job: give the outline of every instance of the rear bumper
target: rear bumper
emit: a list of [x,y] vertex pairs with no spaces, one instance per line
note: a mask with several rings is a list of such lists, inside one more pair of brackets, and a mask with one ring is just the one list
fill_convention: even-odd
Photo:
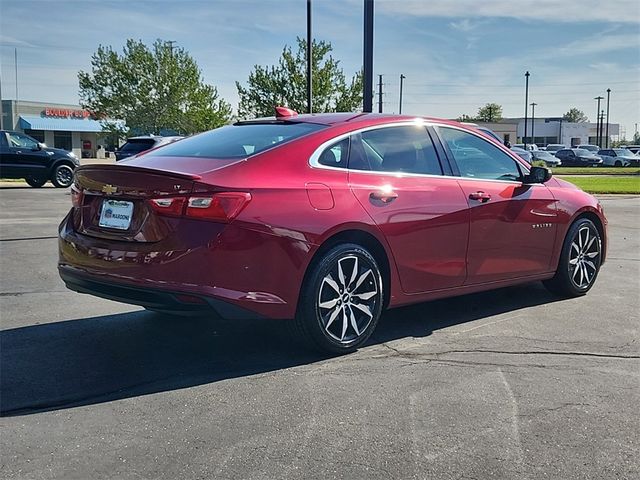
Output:
[[210,312],[221,318],[233,320],[256,319],[264,317],[260,314],[234,305],[216,298],[200,295],[187,294],[183,292],[157,289],[137,286],[130,286],[120,283],[114,283],[90,277],[79,272],[71,267],[59,266],[59,275],[70,290],[124,303],[136,305],[152,309],[181,312]]

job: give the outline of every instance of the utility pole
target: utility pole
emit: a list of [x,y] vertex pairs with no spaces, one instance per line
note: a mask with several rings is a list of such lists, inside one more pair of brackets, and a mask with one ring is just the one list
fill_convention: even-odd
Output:
[[174,44],[177,42],[172,40],[170,41],[165,41],[165,45],[169,47],[171,57],[173,57]]
[[600,145],[600,132],[599,128],[600,102],[604,97],[600,96],[593,98],[598,101],[597,102],[596,121],[596,143],[599,147]]
[[363,55],[363,112],[372,112],[373,104],[373,38],[374,16],[374,0],[364,0],[364,32]]
[[382,80],[383,82],[383,75],[381,74],[379,75],[378,88],[378,113],[382,113],[383,111],[383,103],[382,99],[383,95],[383,91],[382,89],[383,85]]
[[526,71],[525,76],[526,81],[525,86],[525,104],[524,133],[523,140],[524,148],[526,151],[527,147],[527,123],[528,117],[527,119],[528,113],[528,88],[530,72]]
[[535,137],[534,133],[535,123],[535,106],[538,104],[534,102],[530,104],[532,108],[531,122],[532,124],[531,128],[531,132],[532,144],[535,144]]
[[606,117],[607,121],[606,126],[606,139],[605,148],[609,148],[609,122],[610,124],[609,117],[609,112],[610,96],[611,90],[609,87],[607,90],[607,110]]
[[307,0],[307,69],[307,113],[312,114],[312,15],[311,0]]
[[2,99],[2,92],[1,88],[2,82],[2,76],[1,67],[0,69],[0,130],[4,130],[4,117]]
[[600,139],[599,146],[601,149],[603,145],[604,135],[604,119],[605,115],[604,110],[604,108],[601,112],[600,117]]
[[488,106],[489,113],[488,118],[488,122],[492,122],[492,106],[490,103]]
[[18,114],[18,98],[19,100],[18,91],[18,63],[17,46],[14,49],[14,55],[15,77],[15,102],[13,102],[14,107],[12,113],[12,120],[13,124],[9,126],[13,130],[15,127]]
[[403,82],[406,77],[402,74],[400,76],[400,84],[399,103],[399,114],[402,114],[402,109],[403,89]]

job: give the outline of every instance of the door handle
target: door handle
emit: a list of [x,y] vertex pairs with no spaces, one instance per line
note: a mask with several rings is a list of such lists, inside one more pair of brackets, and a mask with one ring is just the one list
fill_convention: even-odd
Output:
[[390,203],[398,197],[398,194],[392,191],[391,192],[387,191],[383,192],[384,191],[377,191],[375,192],[371,192],[370,195],[370,199],[377,200],[378,200],[384,203]]
[[471,193],[470,192],[469,197],[470,199],[480,201],[481,203],[485,203],[487,202],[491,199],[491,195],[486,193],[482,191],[479,191]]

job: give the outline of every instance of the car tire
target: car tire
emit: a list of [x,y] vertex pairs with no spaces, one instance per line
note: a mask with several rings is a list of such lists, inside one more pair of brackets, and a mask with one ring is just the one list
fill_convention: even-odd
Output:
[[69,165],[65,164],[59,164],[54,170],[51,180],[55,187],[60,188],[66,188],[70,187],[73,182],[73,169]]
[[616,162],[615,160],[614,166],[617,167],[621,167],[623,166],[621,161],[617,160]]
[[297,341],[309,347],[331,354],[344,354],[352,352],[365,343],[374,330],[382,313],[384,298],[382,275],[375,259],[365,248],[355,244],[340,244],[330,249],[311,266],[302,289],[296,317],[293,323],[293,333]]
[[564,241],[557,270],[553,278],[543,282],[550,292],[567,297],[572,297],[584,295],[589,291],[595,282],[601,265],[602,245],[600,234],[593,222],[586,218],[581,218],[571,225]]
[[30,186],[34,188],[39,188],[43,186],[47,181],[46,177],[45,179],[41,178],[27,177],[29,178],[25,178],[26,183]]

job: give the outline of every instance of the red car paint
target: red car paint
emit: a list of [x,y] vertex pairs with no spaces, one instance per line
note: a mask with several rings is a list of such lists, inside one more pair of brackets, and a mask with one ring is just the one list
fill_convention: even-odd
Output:
[[[113,166],[87,166],[76,169],[74,206],[59,227],[59,272],[70,289],[153,308],[182,310],[210,308],[223,317],[294,318],[300,293],[308,268],[321,247],[336,238],[365,238],[377,244],[385,258],[388,307],[397,306],[553,277],[558,262],[561,246],[570,224],[580,215],[589,215],[602,230],[602,259],[606,250],[606,220],[597,199],[554,177],[545,184],[526,185],[519,181],[482,180],[457,176],[454,172],[440,176],[372,172],[312,166],[309,159],[323,143],[346,134],[378,126],[415,123],[426,126],[450,126],[484,137],[474,129],[447,120],[371,114],[295,115],[281,110],[277,121],[323,124],[323,128],[255,154],[221,159],[161,156],[162,148]],[[215,197],[218,192],[235,192],[248,197],[228,221],[211,221],[183,216],[161,216],[149,201],[153,199]],[[106,197],[135,202],[130,228],[123,231],[98,226],[101,204]],[[527,171],[529,166],[505,147],[493,143]],[[440,145],[439,155],[448,155]]]

